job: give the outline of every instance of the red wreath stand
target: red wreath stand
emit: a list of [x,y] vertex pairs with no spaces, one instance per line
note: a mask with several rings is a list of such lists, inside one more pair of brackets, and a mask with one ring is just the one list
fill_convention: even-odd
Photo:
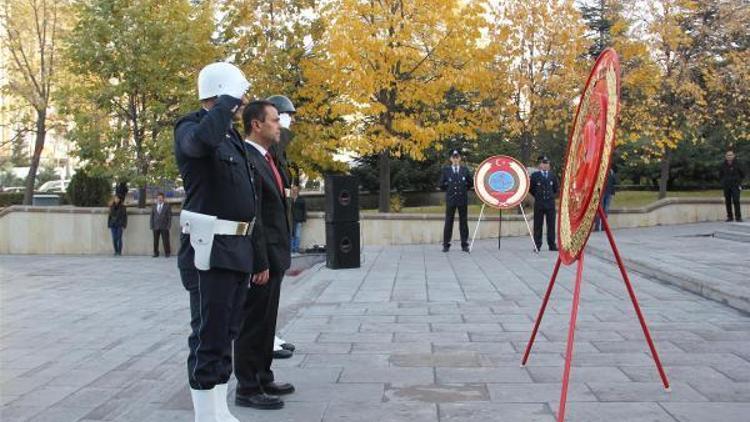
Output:
[[[597,212],[605,231],[621,274],[644,334],[665,389],[670,392],[670,385],[638,302],[635,293],[608,223],[607,217],[600,205]],[[569,325],[561,394],[558,412],[558,422],[564,421],[568,387],[572,362],[575,329],[580,297],[581,284],[584,265],[584,251],[578,259],[572,306]],[[529,357],[536,335],[547,305],[561,264],[561,258],[558,256],[550,281],[536,319],[533,330],[525,351],[521,366],[525,366]]]

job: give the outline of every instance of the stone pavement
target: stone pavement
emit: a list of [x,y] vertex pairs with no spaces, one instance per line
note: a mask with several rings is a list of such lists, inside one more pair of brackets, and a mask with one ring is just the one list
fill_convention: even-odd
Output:
[[[627,229],[617,231],[616,236],[618,247],[628,267],[658,281],[679,287],[707,298],[727,304],[746,313],[750,313],[750,244],[738,241],[713,237],[716,232],[724,230],[736,230],[736,225],[727,223],[703,223],[673,226]],[[600,258],[614,262],[614,258],[604,232],[592,234],[589,251]]]
[[[281,314],[284,337],[299,347],[292,359],[274,362],[278,380],[296,383],[298,392],[286,398],[286,408],[273,412],[231,407],[242,421],[347,422],[386,422],[553,421],[558,402],[574,267],[562,268],[528,367],[519,368],[521,356],[556,257],[546,250],[536,257],[530,250],[528,238],[504,239],[500,256],[494,240],[480,242],[471,256],[458,251],[442,254],[439,245],[367,248],[361,269],[333,271],[319,267],[285,281]],[[174,260],[145,258],[1,256],[0,271],[0,421],[192,421],[185,369],[188,322],[187,295],[176,276]],[[731,308],[632,273],[632,279],[673,386],[671,393],[664,392],[616,267],[590,255],[586,261],[568,409],[568,421],[746,421],[750,410],[750,317]]]

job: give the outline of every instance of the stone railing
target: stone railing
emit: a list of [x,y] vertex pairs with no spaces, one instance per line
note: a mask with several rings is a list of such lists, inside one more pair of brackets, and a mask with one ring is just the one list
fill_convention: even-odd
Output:
[[[41,207],[11,206],[0,211],[0,254],[110,254],[112,250],[110,233],[106,226],[107,208]],[[613,228],[641,227],[715,221],[723,221],[725,217],[723,198],[666,198],[641,208],[613,209],[610,213],[610,222]],[[361,237],[364,245],[438,244],[442,241],[443,219],[442,214],[395,214],[361,213]],[[149,229],[149,210],[128,208],[128,228],[123,232],[124,255],[150,255],[152,251],[152,235]],[[308,222],[303,226],[302,243],[304,247],[325,243],[325,220],[322,212],[308,212]],[[502,236],[523,236],[529,234],[523,219],[519,214],[503,214]],[[480,226],[477,239],[496,238],[498,234],[498,211],[490,211]],[[178,213],[174,214],[171,233],[173,253],[178,250]],[[750,217],[750,201],[744,200],[742,204],[744,215]],[[474,232],[477,216],[472,215],[469,222],[470,235]],[[458,239],[457,217],[454,226],[454,239]],[[533,216],[527,215],[530,224]]]

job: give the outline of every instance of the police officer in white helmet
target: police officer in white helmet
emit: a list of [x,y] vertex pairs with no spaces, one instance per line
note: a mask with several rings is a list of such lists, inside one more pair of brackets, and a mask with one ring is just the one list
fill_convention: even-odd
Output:
[[218,62],[204,66],[198,77],[198,91],[201,109],[183,117],[176,123],[174,151],[185,189],[186,196],[180,218],[182,231],[178,265],[183,285],[189,291],[192,332],[189,337],[188,375],[196,422],[239,422],[229,411],[227,403],[227,383],[232,371],[232,342],[238,335],[243,306],[253,265],[253,231],[256,213],[255,173],[248,162],[243,138],[233,126],[234,117],[241,115],[249,83],[240,69],[228,63]]

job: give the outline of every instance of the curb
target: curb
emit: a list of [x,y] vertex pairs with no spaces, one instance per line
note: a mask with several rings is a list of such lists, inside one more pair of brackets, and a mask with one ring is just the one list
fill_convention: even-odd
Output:
[[[708,280],[695,277],[687,273],[682,273],[678,270],[665,271],[657,266],[623,257],[624,262],[628,270],[635,272],[666,285],[676,287],[690,292],[707,299],[718,302],[746,314],[750,314],[750,297],[738,294],[732,290],[734,286],[728,283],[723,283],[719,280],[715,279]],[[614,256],[610,250],[592,246],[590,243],[587,247],[587,252],[603,260],[616,264]]]

